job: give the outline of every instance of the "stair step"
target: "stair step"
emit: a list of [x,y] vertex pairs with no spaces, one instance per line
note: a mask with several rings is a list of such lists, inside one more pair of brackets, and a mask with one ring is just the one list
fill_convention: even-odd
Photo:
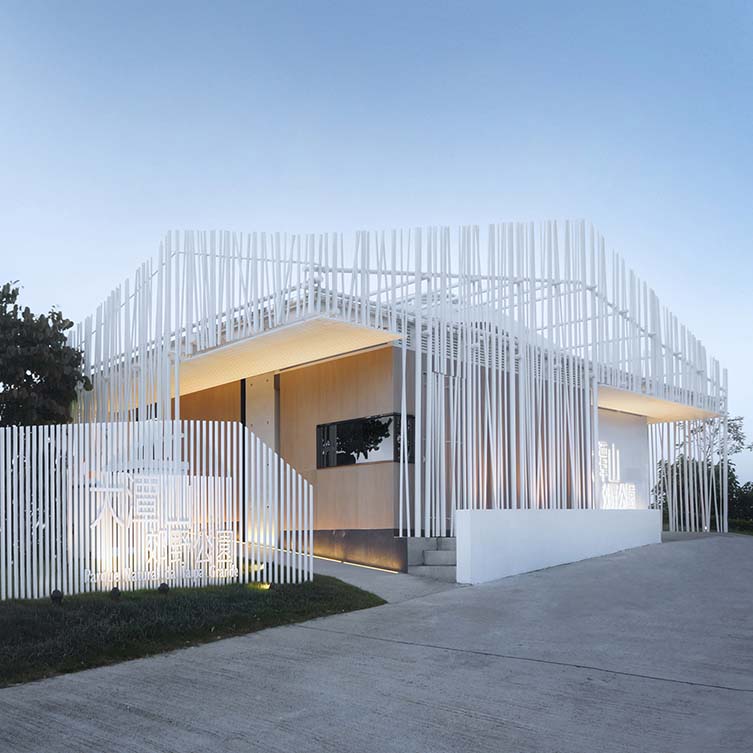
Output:
[[431,578],[437,580],[452,582],[456,582],[456,567],[452,565],[436,565],[432,566],[417,566],[408,568],[408,574],[413,575]]
[[441,537],[437,539],[437,549],[441,550],[450,551],[456,551],[456,537]]
[[437,539],[434,537],[407,537],[407,548],[408,566],[419,565],[423,565],[423,552],[426,550],[437,550]]
[[445,566],[447,565],[456,566],[456,552],[453,550],[438,549],[440,550],[425,550],[423,553],[423,564],[427,566]]

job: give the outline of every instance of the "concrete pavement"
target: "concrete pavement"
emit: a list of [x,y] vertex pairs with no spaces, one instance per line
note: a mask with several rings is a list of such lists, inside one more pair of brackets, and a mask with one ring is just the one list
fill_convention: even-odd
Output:
[[396,603],[452,589],[465,587],[458,584],[400,573],[394,573],[374,568],[315,558],[314,563],[314,573],[332,576],[379,596],[389,603]]
[[753,747],[753,537],[717,536],[662,544],[511,578],[477,587],[450,588],[396,600],[379,608],[327,618],[0,691],[0,752],[106,752],[329,751],[337,752],[486,751],[536,752],[743,753]]

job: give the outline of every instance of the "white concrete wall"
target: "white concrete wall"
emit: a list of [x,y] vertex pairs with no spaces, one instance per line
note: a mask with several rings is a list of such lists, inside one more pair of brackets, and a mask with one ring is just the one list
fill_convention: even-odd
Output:
[[461,510],[456,513],[457,558],[457,581],[463,583],[480,583],[531,571],[590,558],[661,541],[661,512],[657,510],[566,510]]
[[[606,443],[609,449],[613,447],[619,451],[619,467],[620,484],[632,484],[635,488],[635,501],[633,507],[637,509],[647,509],[649,502],[649,443],[647,417],[604,409],[598,409],[598,423],[599,441]],[[597,474],[597,491],[603,507],[608,506],[604,502],[603,486]]]

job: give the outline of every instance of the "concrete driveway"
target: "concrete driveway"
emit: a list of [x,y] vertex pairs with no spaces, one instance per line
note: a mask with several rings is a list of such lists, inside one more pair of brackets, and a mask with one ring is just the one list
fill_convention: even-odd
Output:
[[753,537],[718,536],[676,541],[474,587],[429,589],[393,580],[394,602],[371,610],[309,622],[0,691],[0,752],[124,752],[325,751],[358,753],[427,751],[596,752],[715,753],[753,751]]

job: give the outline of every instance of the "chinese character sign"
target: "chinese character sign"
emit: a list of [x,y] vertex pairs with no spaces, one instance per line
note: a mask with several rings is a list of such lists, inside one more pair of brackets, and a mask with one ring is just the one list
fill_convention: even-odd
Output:
[[225,502],[230,493],[230,479],[122,472],[101,473],[89,490],[97,503],[96,515],[90,525],[94,556],[85,574],[90,583],[139,587],[161,582],[183,585],[223,582],[238,575],[238,545],[234,521]]
[[636,495],[636,484],[622,481],[620,451],[615,445],[600,441],[598,445],[598,477],[601,487],[601,509],[633,509],[637,508]]
[[234,422],[147,421],[0,428],[0,601],[11,598],[47,598],[57,589],[66,595],[93,591],[151,589],[163,583],[178,587],[257,582],[297,583],[313,579],[313,486],[246,427]]

